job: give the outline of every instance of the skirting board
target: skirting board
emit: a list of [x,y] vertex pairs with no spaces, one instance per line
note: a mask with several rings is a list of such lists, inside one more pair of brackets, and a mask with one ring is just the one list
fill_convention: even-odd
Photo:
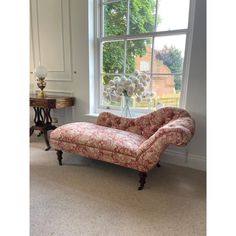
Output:
[[190,153],[180,152],[175,151],[170,149],[167,149],[161,156],[161,162],[187,167],[199,170],[206,171],[206,161],[205,157],[198,155],[194,155]]

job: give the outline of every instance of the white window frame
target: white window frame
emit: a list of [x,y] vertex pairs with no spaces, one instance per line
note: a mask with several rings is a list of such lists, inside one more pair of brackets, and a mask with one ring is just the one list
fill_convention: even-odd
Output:
[[[190,65],[191,52],[194,21],[195,9],[196,0],[190,0],[189,10],[188,27],[185,29],[180,29],[167,31],[151,32],[145,33],[141,33],[137,35],[132,35],[128,34],[129,27],[127,27],[127,35],[117,36],[109,36],[103,37],[102,35],[104,31],[101,26],[104,26],[102,14],[104,14],[101,9],[102,6],[106,4],[101,0],[94,0],[94,34],[95,38],[94,43],[94,54],[95,58],[94,63],[94,96],[93,111],[89,112],[95,114],[105,111],[110,111],[119,115],[120,109],[116,107],[106,107],[101,105],[101,92],[102,88],[101,83],[101,65],[102,59],[101,46],[103,42],[106,42],[118,40],[124,40],[125,44],[124,49],[124,60],[126,60],[126,48],[127,40],[137,39],[152,38],[153,45],[152,48],[152,58],[154,54],[154,42],[155,37],[165,36],[182,35],[186,35],[185,47],[185,51],[182,76],[181,93],[179,108],[185,108],[186,104],[188,82]],[[135,111],[135,115],[142,113],[147,113],[151,110],[145,109],[131,108]],[[129,8],[128,6],[127,15],[127,25],[129,25]],[[118,2],[121,0],[106,0],[110,3]],[[152,73],[152,69],[153,57],[151,63],[151,76],[156,74]],[[155,16],[155,28],[157,23],[157,13]],[[123,73],[121,74],[125,74],[125,64],[124,66]],[[127,0],[129,5],[130,0]]]

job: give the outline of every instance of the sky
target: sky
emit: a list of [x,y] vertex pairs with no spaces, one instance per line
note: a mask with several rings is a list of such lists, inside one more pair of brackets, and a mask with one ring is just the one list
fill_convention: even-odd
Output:
[[162,31],[169,30],[187,28],[188,19],[189,5],[189,0],[158,0],[159,4],[158,9],[158,14],[161,18],[161,22],[158,26],[158,31]]
[[[188,0],[159,0],[158,14],[161,18],[161,22],[158,26],[157,31],[164,31],[178,29],[184,29],[188,27],[189,2],[191,2]],[[159,49],[164,47],[164,45],[170,46],[172,45],[181,50],[182,52],[182,56],[184,56],[185,40],[185,36],[183,35],[179,35],[181,36],[175,36],[161,37],[157,39],[156,39],[154,47],[158,50]]]

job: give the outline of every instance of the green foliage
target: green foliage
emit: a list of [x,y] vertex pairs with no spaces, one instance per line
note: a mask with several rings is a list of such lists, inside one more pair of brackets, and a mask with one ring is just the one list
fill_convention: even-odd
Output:
[[124,42],[120,42],[108,42],[103,44],[103,71],[107,73],[114,73],[116,72],[121,73],[123,72],[124,60]]
[[[136,34],[148,32],[152,32],[154,30],[155,20],[155,10],[156,0],[130,0],[130,17],[129,21],[130,23],[129,27],[130,31],[130,34]],[[104,10],[104,35],[107,36],[122,35],[126,35],[127,31],[127,0],[122,0],[118,2],[105,5]],[[114,42],[104,43],[103,48],[103,72],[106,73],[123,73],[124,55],[124,42],[119,42]],[[151,43],[149,39],[145,39],[141,40],[133,40],[127,42],[126,61],[126,73],[130,73],[134,72],[135,68],[135,56],[142,56],[146,54],[146,45]]]
[[108,4],[104,6],[104,34],[105,36],[122,35],[126,34],[127,22],[127,1],[125,0],[121,0],[123,1]]
[[157,0],[133,0],[131,1],[130,10],[130,33],[133,34],[143,33],[148,32],[152,32],[154,31],[155,21],[156,1]]
[[[171,71],[171,73],[182,73],[183,67],[183,58],[181,55],[181,51],[173,46],[172,45],[169,49],[167,46],[163,46],[165,47],[157,53],[156,59],[159,60],[163,61],[163,64],[167,66]],[[181,88],[181,82],[182,76],[180,75],[175,75],[174,79],[175,81],[175,88],[176,90],[180,90]]]

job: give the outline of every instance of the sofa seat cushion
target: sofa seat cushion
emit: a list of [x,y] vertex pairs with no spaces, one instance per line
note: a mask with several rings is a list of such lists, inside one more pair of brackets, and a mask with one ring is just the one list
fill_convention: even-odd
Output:
[[76,123],[71,123],[63,125],[54,130],[50,135],[50,139],[53,144],[54,141],[61,143],[67,143],[74,144],[80,146],[84,146],[98,149],[108,151],[119,154],[127,155],[131,156],[136,157],[137,153],[137,150],[142,143],[147,140],[143,136],[126,131],[106,127],[98,125],[92,123],[82,122],[78,122]]

